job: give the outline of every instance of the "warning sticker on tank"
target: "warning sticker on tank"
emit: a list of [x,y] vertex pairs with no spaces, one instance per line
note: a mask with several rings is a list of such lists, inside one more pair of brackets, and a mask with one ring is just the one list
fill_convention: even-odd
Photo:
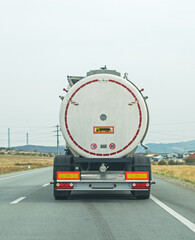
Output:
[[96,134],[114,134],[114,126],[94,126],[93,129],[93,133]]

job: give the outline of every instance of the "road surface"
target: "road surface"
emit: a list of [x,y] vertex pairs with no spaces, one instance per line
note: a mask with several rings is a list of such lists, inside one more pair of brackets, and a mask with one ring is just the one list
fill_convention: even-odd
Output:
[[55,240],[53,239],[62,240],[85,240],[125,240],[129,239],[136,240],[195,240],[195,191],[183,187],[159,178],[155,177],[157,184],[152,186],[152,195],[150,199],[146,200],[135,200],[128,192],[118,193],[111,193],[100,192],[86,193],[81,192],[72,194],[68,200],[54,200],[52,193],[52,186],[48,184],[52,179],[52,168],[46,168],[14,173],[10,174],[0,175],[0,240]]

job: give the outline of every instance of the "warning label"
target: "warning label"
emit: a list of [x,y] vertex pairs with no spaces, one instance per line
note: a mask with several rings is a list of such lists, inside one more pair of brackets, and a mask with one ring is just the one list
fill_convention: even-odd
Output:
[[114,134],[114,126],[94,126],[93,129],[93,133],[96,134]]

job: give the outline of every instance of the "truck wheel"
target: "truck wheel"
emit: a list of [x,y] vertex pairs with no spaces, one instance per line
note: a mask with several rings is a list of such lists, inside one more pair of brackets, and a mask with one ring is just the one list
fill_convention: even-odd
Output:
[[55,185],[57,180],[57,171],[71,171],[73,169],[72,164],[73,160],[73,156],[71,155],[59,155],[54,158],[53,171],[54,189],[53,193],[54,197],[56,200],[65,199],[70,196],[71,192],[72,191],[58,191],[55,189]]
[[[139,171],[137,172],[142,171],[148,171],[149,173],[149,180],[150,182],[152,178],[151,171],[151,166],[150,159],[144,156],[134,156],[133,159],[133,171]],[[135,196],[136,199],[148,199],[150,196],[150,189],[147,191],[131,191],[132,195]]]
[[57,171],[71,171],[73,169],[72,164],[73,160],[73,156],[71,155],[59,155],[54,158],[53,171],[53,180],[55,181],[57,177],[56,174]]
[[70,196],[71,192],[72,191],[58,191],[54,189],[54,196],[55,200],[61,200],[66,199]]
[[151,171],[151,166],[150,159],[148,157],[142,156],[134,156],[133,159],[133,171],[148,171],[149,173],[149,180],[153,179],[152,178]]
[[131,191],[132,195],[137,199],[148,199],[150,196],[150,190],[146,191]]

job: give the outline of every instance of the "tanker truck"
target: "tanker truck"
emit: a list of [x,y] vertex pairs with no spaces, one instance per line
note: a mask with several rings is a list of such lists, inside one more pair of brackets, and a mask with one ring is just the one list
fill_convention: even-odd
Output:
[[109,70],[104,67],[98,70],[92,70],[87,73],[86,77],[76,76],[67,76],[69,84],[65,91],[64,96],[60,96],[62,101],[59,116],[60,128],[66,144],[65,155],[59,155],[54,158],[53,172],[54,196],[55,199],[65,199],[70,196],[71,192],[80,191],[127,191],[137,199],[148,199],[150,196],[150,189],[152,182],[150,159],[144,156],[134,154],[139,144],[145,147],[143,141],[148,130],[149,120],[149,114],[146,99],[142,93],[143,89],[139,90],[128,78],[126,73],[122,78],[120,73],[114,70]]

